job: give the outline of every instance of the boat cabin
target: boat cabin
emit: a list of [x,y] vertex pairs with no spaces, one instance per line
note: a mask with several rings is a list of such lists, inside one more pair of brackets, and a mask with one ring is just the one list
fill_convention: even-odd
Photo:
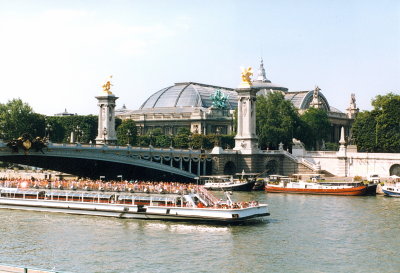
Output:
[[189,193],[184,195],[172,194],[155,194],[120,192],[122,193],[108,192],[98,192],[76,191],[52,190],[18,189],[20,188],[0,188],[0,198],[7,198],[30,199],[55,201],[74,202],[86,202],[93,203],[116,204],[139,205],[157,206],[192,207],[204,207],[213,206],[217,200],[206,193],[207,192],[200,191],[196,193]]

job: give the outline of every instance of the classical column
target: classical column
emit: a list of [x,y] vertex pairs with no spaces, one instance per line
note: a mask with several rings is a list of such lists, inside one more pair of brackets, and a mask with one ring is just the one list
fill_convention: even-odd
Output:
[[235,90],[238,94],[238,129],[237,134],[235,137],[235,146],[234,150],[237,150],[245,154],[251,154],[259,152],[258,143],[258,138],[256,134],[256,93],[259,90],[251,87],[246,88],[239,88]]
[[347,165],[347,152],[345,144],[346,144],[345,137],[344,127],[341,127],[341,134],[339,143],[340,145],[339,150],[337,153],[337,175],[342,176],[347,176],[348,172]]
[[116,144],[117,139],[115,129],[115,108],[116,104],[115,102],[118,98],[110,90],[112,85],[109,79],[103,86],[103,95],[95,97],[98,101],[99,110],[98,123],[98,135],[96,138],[96,144]]
[[201,174],[201,161],[199,158],[198,163],[197,175],[200,176]]

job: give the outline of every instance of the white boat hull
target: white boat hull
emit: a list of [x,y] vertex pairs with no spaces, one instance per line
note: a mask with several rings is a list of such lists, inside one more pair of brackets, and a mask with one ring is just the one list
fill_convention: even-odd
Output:
[[159,206],[143,206],[120,204],[105,204],[82,202],[73,202],[46,200],[7,198],[0,198],[0,208],[32,211],[49,212],[55,212],[84,215],[103,216],[131,219],[165,220],[186,221],[219,222],[229,222],[227,223],[239,222],[254,218],[257,218],[269,215],[267,205],[262,204],[257,206],[240,209],[226,209],[204,208],[181,207]]

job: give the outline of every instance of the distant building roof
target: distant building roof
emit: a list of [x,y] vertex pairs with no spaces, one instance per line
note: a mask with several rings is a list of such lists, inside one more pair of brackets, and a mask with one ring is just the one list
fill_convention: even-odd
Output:
[[[294,106],[298,109],[308,109],[313,98],[313,90],[307,90],[305,91],[298,91],[288,92],[284,94],[286,99],[292,102]],[[320,91],[318,95],[324,109],[329,112],[340,112],[339,110],[335,108],[330,106],[325,96],[324,96]]]
[[65,107],[65,111],[61,113],[54,114],[54,116],[73,116],[77,114],[70,113],[68,112],[66,108]]
[[115,109],[115,115],[118,116],[126,112],[130,111],[130,109],[129,111],[124,103],[122,107],[123,108]]
[[212,104],[211,95],[213,95],[217,89],[221,90],[225,94],[229,96],[227,103],[229,108],[233,109],[237,108],[237,95],[234,89],[191,82],[187,82],[183,83],[178,83],[160,90],[152,95],[144,102],[140,108],[141,109],[172,107],[198,107],[209,108]]
[[[271,91],[275,91],[277,90],[285,92],[289,91],[288,90],[288,88],[273,83],[269,80],[267,79],[265,69],[263,64],[263,60],[261,59],[258,75],[256,79],[256,80],[253,81],[253,86],[259,88],[263,90]],[[266,94],[266,92],[261,92],[262,94]]]

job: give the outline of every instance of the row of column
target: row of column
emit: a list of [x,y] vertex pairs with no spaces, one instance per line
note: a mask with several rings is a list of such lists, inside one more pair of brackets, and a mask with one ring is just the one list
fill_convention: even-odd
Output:
[[[206,160],[203,160],[203,171],[201,174],[201,160],[199,159],[197,163],[197,174],[198,176],[202,175],[206,175]],[[193,173],[192,170],[192,160],[189,160],[188,172]],[[180,158],[179,164],[179,168],[182,170],[184,170],[183,165],[183,158]],[[171,156],[170,163],[170,167],[173,167],[173,159]],[[163,157],[160,157],[160,164],[164,164],[163,161]],[[150,157],[150,161],[153,161],[153,157]],[[195,161],[194,163],[196,163]]]

